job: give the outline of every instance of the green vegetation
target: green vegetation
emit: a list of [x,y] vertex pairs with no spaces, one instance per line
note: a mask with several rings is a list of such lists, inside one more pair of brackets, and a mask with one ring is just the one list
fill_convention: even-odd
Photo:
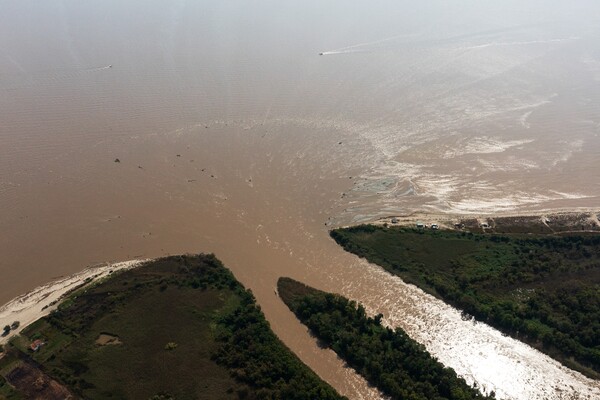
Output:
[[257,397],[263,399],[337,399],[341,398],[332,389],[321,381],[288,350],[278,341],[270,329],[260,310],[255,305],[252,297],[248,295],[242,298],[242,302],[234,311],[223,316],[220,320],[219,341],[221,345],[216,353],[215,358],[219,364],[224,365],[234,372],[234,376],[239,380],[255,387],[263,387],[259,391]]
[[[45,373],[78,396],[86,399],[113,398],[160,399],[343,399],[300,361],[273,333],[253,297],[213,255],[188,255],[159,259],[139,268],[123,272],[90,288],[83,288],[69,297],[54,313],[26,328],[22,335],[11,341],[10,359],[25,358],[30,365],[40,365]],[[29,343],[40,338],[45,344],[36,353],[28,350]],[[1,376],[9,376],[7,368]]]
[[600,377],[600,236],[591,234],[564,236],[512,234],[496,235],[449,231],[433,231],[402,228],[380,228],[369,224],[350,228],[333,230],[330,235],[346,250],[361,256],[461,309],[466,318],[474,317],[534,346],[567,365],[594,378]]
[[0,400],[17,400],[24,399],[24,397],[10,385],[7,381],[4,376],[14,368],[18,364],[19,360],[6,354],[1,354],[6,350],[8,350],[9,346],[0,345]]
[[165,345],[165,350],[173,350],[178,347],[178,344],[174,342],[170,342]]
[[394,399],[430,400],[443,399],[492,399],[494,395],[484,396],[477,390],[471,387],[450,368],[445,368],[420,345],[399,328],[394,331],[381,325],[381,313],[374,318],[367,317],[363,307],[340,296],[322,292],[288,278],[281,278],[278,283],[278,290],[282,299],[303,323],[308,326],[322,343],[333,350],[359,373],[384,393]]
[[6,381],[4,377],[0,376],[0,400],[11,399],[20,399],[22,398]]

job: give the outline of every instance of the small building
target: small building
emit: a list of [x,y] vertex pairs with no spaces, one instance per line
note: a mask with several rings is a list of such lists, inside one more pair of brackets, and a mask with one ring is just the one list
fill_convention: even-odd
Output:
[[45,343],[42,340],[38,339],[36,340],[30,344],[30,347],[31,351],[35,352],[39,350]]
[[423,229],[425,225],[421,222],[417,222],[416,225],[417,228],[419,229]]
[[432,224],[431,227],[432,230],[437,230],[439,229],[439,225],[437,224]]
[[489,228],[489,224],[487,223],[482,223],[481,222],[480,227],[484,229]]
[[392,224],[396,224],[398,223],[398,219],[396,218],[392,218],[391,221]]

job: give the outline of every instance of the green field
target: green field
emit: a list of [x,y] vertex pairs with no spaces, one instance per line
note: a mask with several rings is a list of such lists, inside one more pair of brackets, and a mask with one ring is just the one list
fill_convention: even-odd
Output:
[[332,349],[362,376],[392,399],[432,400],[453,399],[457,400],[476,399],[493,399],[494,393],[484,396],[476,389],[472,388],[450,368],[446,368],[428,353],[423,346],[414,341],[400,327],[394,331],[381,325],[381,314],[371,318],[367,316],[363,307],[340,296],[319,291],[289,278],[279,278],[278,289],[281,298],[296,315],[325,346]]
[[565,364],[594,378],[600,377],[600,234],[576,235],[486,234],[455,231],[439,231],[377,227],[370,224],[330,231],[332,238],[346,250],[365,258],[462,310],[466,318],[474,317],[534,346]]
[[[31,375],[35,367],[80,398],[96,399],[342,399],[333,389],[322,381],[276,338],[250,292],[244,289],[213,255],[175,256],[157,260],[138,268],[121,273],[103,282],[73,294],[53,313],[26,328],[21,336],[12,340],[6,357],[0,361],[1,376],[20,382],[9,372],[19,358],[28,366],[26,373]],[[31,385],[22,384],[14,390],[3,380],[4,386],[0,388],[0,396],[19,398]],[[37,352],[28,351],[28,346],[34,339],[42,339],[46,344]],[[56,393],[42,392],[42,398],[61,398]],[[112,343],[97,343],[98,338],[111,339]]]

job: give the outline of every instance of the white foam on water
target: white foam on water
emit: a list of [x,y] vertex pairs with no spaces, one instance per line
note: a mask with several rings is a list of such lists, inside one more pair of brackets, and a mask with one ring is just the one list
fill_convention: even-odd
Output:
[[[401,326],[414,339],[425,345],[426,349],[445,365],[449,365],[470,384],[476,384],[488,393],[494,390],[498,399],[522,400],[595,399],[600,397],[600,383],[567,368],[544,354],[521,342],[504,335],[485,324],[464,319],[459,311],[412,285],[404,283],[401,279],[366,261],[357,259],[353,268],[364,268],[370,276],[361,282],[345,285],[344,294],[362,302],[370,314],[384,313],[384,323],[391,327]],[[378,282],[377,291],[365,289],[374,281]]]

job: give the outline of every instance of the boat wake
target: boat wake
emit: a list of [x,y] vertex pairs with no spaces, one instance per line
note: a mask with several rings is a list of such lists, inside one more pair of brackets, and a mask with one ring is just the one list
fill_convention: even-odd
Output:
[[104,70],[110,69],[113,67],[112,64],[108,65],[99,67],[88,68],[83,71],[89,72],[92,72]]
[[369,51],[363,50],[344,50],[346,51],[340,50],[334,50],[332,51],[321,52],[318,54],[323,56],[328,55],[337,55],[341,54],[360,53],[365,53]]
[[362,53],[369,52],[365,47],[379,44],[398,39],[402,38],[411,37],[415,35],[409,35],[403,34],[401,35],[397,35],[390,37],[373,41],[359,43],[328,51],[320,52],[319,55],[333,55],[355,53]]

